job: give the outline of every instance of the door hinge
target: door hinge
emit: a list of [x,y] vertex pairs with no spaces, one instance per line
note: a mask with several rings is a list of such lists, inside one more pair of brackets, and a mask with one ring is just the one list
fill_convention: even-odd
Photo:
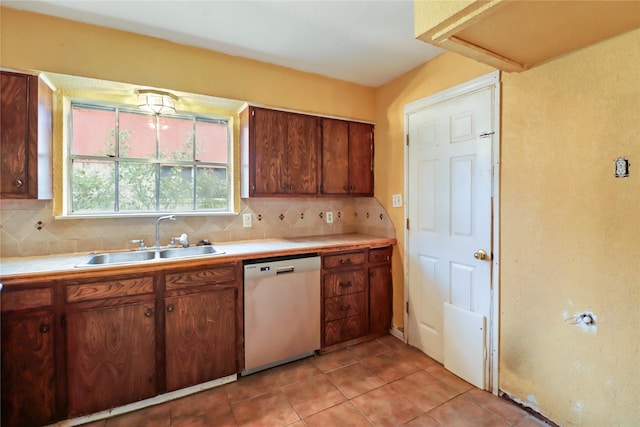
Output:
[[406,313],[409,314],[409,303],[407,300],[406,305]]
[[409,143],[409,134],[406,134],[406,144],[408,147]]
[[60,323],[62,328],[66,328],[67,321],[66,318],[66,314],[63,314],[60,319]]
[[406,229],[409,230],[410,228],[410,222],[408,217],[406,220]]

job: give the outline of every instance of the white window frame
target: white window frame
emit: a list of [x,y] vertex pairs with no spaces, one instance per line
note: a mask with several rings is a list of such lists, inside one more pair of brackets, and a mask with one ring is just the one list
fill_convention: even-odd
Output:
[[[164,115],[160,117],[184,117],[199,118],[209,121],[223,121],[227,123],[227,163],[204,163],[194,160],[185,164],[195,167],[202,164],[224,166],[227,170],[227,209],[205,210],[159,210],[137,211],[92,211],[72,212],[72,157],[71,153],[72,123],[72,109],[74,105],[80,105],[86,107],[100,109],[109,109],[116,108],[124,111],[137,112],[135,106],[118,103],[93,100],[69,98],[64,97],[63,154],[63,180],[62,215],[58,218],[111,218],[134,217],[154,217],[168,213],[177,214],[183,216],[226,215],[235,214],[235,189],[234,184],[236,175],[234,157],[234,124],[235,120],[233,116],[186,111],[179,111],[174,115]],[[159,161],[153,160],[147,162],[152,163]],[[139,163],[147,163],[146,161],[142,161]]]

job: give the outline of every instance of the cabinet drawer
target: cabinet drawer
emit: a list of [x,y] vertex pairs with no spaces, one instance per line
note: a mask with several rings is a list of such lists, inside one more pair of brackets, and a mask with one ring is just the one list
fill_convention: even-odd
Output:
[[377,263],[390,262],[392,253],[392,247],[381,248],[371,249],[369,252],[369,263]]
[[360,315],[328,322],[325,322],[324,328],[325,346],[329,346],[335,344],[345,341],[363,336],[367,333],[367,327],[366,318],[364,315]]
[[338,254],[334,255],[327,255],[323,257],[323,268],[327,269],[334,268],[346,267],[351,266],[360,265],[364,264],[365,260],[365,252],[361,251],[359,252],[355,252]]
[[335,297],[325,299],[324,305],[325,315],[325,322],[358,315],[364,315],[366,311],[366,297],[364,292],[360,292],[358,293]]
[[366,275],[364,269],[360,269],[333,273],[324,274],[323,287],[324,285],[324,298],[328,298],[340,295],[343,295],[365,291],[366,285]]
[[49,306],[53,304],[53,288],[42,288],[40,289],[31,289],[12,292],[8,292],[6,291],[1,294],[2,312],[35,308]]
[[166,290],[173,290],[196,286],[236,281],[236,268],[235,264],[227,264],[215,268],[205,269],[169,274],[166,275]]
[[71,303],[109,298],[122,297],[147,294],[152,294],[154,291],[154,277],[141,277],[136,278],[117,280],[113,280],[105,282],[87,283],[66,286],[66,301]]

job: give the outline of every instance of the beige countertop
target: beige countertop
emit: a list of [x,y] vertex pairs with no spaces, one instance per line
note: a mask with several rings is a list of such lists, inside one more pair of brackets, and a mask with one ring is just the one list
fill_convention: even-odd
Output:
[[41,278],[54,274],[74,275],[100,272],[141,270],[172,268],[187,266],[255,259],[267,257],[313,253],[320,253],[330,251],[382,247],[396,244],[396,239],[357,234],[339,234],[337,235],[311,236],[285,239],[266,239],[219,243],[214,245],[217,251],[224,253],[187,259],[153,260],[135,264],[121,265],[76,267],[89,253],[64,254],[44,256],[0,258],[0,280],[13,279]]

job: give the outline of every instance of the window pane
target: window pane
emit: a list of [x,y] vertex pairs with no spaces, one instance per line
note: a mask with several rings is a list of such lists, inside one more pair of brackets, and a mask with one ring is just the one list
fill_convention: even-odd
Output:
[[119,127],[120,131],[119,148],[119,157],[154,159],[156,158],[156,116],[125,112],[120,112],[119,117]]
[[160,169],[160,210],[193,210],[193,166],[188,166],[162,165]]
[[110,156],[115,156],[115,138],[116,118],[115,109],[107,110],[100,110],[88,109],[75,105],[72,109],[72,130],[71,153],[77,155]]
[[152,211],[156,210],[155,196],[156,188],[155,172],[156,168],[155,164],[150,164],[130,162],[119,162],[119,211]]
[[228,209],[228,197],[227,199],[228,190],[227,169],[220,167],[197,167],[196,209]]
[[76,160],[72,161],[72,211],[113,211],[115,208],[115,162]]
[[226,163],[228,158],[227,147],[227,124],[203,121],[196,121],[196,152],[197,160],[209,162]]
[[182,160],[193,161],[193,119],[189,119],[169,117],[160,117],[160,135],[159,139],[160,151],[159,159],[163,160]]

